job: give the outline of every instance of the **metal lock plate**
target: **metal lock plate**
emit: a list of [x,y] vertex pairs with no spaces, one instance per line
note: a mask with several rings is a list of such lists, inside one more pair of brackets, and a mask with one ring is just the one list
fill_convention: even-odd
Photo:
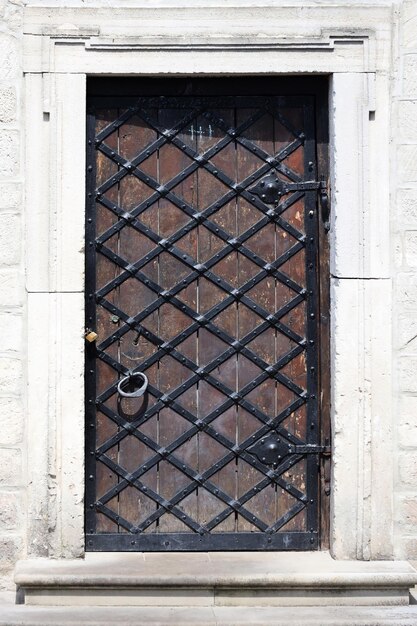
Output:
[[267,465],[276,465],[287,455],[293,452],[293,446],[289,443],[279,438],[276,434],[272,434],[259,440],[246,451],[254,455],[263,463]]

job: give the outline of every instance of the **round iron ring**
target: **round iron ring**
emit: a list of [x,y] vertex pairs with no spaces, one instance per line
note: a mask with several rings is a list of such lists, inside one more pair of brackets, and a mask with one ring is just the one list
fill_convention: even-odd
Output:
[[[145,392],[147,388],[148,384],[148,377],[143,373],[139,372],[137,373],[133,373],[125,377],[120,380],[117,386],[118,393],[123,397],[130,398],[134,398],[141,397]],[[138,378],[142,380],[142,384],[139,388],[132,392],[127,392],[123,390],[123,386],[124,386],[133,379],[137,379]]]

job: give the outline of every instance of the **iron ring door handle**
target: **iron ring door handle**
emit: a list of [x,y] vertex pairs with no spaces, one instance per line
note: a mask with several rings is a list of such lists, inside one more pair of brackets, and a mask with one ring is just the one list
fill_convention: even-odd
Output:
[[[148,379],[145,374],[140,372],[131,374],[121,379],[118,384],[117,387],[118,392],[122,397],[131,398],[141,397],[145,392],[148,386]],[[123,387],[133,379],[137,378],[142,379],[142,384],[139,388],[132,392],[127,392],[123,390]]]

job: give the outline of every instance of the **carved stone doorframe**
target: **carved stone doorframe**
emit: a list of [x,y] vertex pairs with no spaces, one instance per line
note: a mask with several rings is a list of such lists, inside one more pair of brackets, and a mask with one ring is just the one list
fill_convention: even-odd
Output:
[[94,9],[25,8],[26,159],[26,229],[28,312],[28,466],[30,473],[28,535],[29,556],[78,557],[84,554],[84,339],[84,261],[86,80],[88,75],[249,75],[330,74],[330,110],[332,217],[331,232],[331,365],[333,461],[330,545],[335,558],[392,558],[391,350],[391,295],[389,229],[389,53],[391,42],[389,7],[297,7],[281,8],[266,0],[263,7],[235,6],[233,2],[216,3],[216,30],[221,23],[223,32],[213,35],[213,8],[196,1],[165,7],[162,0],[149,8],[101,9],[99,23]]

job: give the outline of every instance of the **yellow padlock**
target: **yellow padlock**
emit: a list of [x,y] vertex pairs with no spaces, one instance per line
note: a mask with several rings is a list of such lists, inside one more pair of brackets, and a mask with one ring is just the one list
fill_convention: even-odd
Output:
[[97,339],[98,335],[97,333],[89,329],[87,329],[85,335],[86,342],[87,341],[91,343],[95,341]]

